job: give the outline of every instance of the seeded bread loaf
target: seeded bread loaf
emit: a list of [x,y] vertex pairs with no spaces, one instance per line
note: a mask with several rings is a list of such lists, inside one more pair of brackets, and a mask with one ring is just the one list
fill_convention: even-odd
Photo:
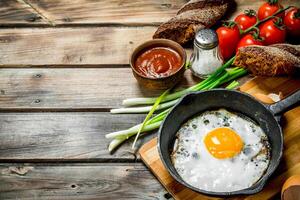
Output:
[[159,26],[158,30],[154,34],[153,38],[161,38],[170,39],[175,41],[181,44],[184,44],[191,40],[193,40],[196,32],[201,29],[210,27],[223,17],[231,4],[234,0],[192,0],[187,3],[181,7],[176,16],[171,19],[167,22]]
[[269,46],[251,46],[243,47],[239,49],[234,62],[234,65],[246,68],[255,75],[268,76],[286,75],[290,75],[294,73],[297,67],[300,67],[300,45],[280,44],[277,44]]

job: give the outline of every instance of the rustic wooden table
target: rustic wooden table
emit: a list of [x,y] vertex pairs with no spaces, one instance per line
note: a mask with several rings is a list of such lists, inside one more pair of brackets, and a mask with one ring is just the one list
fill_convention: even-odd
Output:
[[[73,0],[0,0],[0,143],[0,199],[165,199],[170,197],[154,177],[141,162],[138,156],[133,154],[130,149],[131,142],[125,144],[112,155],[107,151],[109,140],[104,137],[106,133],[127,128],[143,120],[144,115],[111,115],[108,111],[119,106],[124,98],[143,96],[151,96],[158,93],[148,91],[138,86],[131,73],[128,63],[129,56],[135,46],[144,41],[149,40],[159,24],[167,20],[176,13],[185,0],[148,0],[142,1],[120,0]],[[251,0],[238,0],[239,9],[257,8],[261,1]],[[181,86],[192,85],[196,80],[188,72]],[[287,0],[284,4],[292,4],[300,6],[298,0]],[[156,134],[152,134],[139,140],[140,145]]]

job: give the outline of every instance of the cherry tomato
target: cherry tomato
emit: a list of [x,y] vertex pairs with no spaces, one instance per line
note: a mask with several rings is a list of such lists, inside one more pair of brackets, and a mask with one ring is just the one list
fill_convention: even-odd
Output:
[[263,41],[262,43],[261,39],[255,37],[257,36],[251,34],[247,34],[239,41],[236,51],[241,47],[249,46],[254,45],[263,45]]
[[286,34],[286,30],[282,23],[282,19],[280,18],[279,18],[276,20],[272,19],[267,21],[264,23],[259,27],[260,31],[260,37],[263,38],[264,38],[264,43],[265,45],[269,45],[277,43],[281,43],[285,42]]
[[254,25],[255,23],[256,25],[257,19],[255,11],[250,9],[251,10],[245,10],[244,13],[237,16],[234,21],[237,23],[241,30],[245,30]]
[[226,60],[232,57],[235,52],[235,50],[240,38],[240,34],[238,26],[233,22],[231,22],[227,25],[224,25],[216,30],[218,36],[219,42],[219,46],[221,54],[224,60]]
[[289,33],[294,36],[300,36],[300,9],[298,8],[294,8],[292,9],[286,13],[286,16],[284,18],[284,23],[286,26],[288,33]]
[[[269,1],[265,3],[261,5],[261,6],[258,11],[258,19],[261,20],[272,15],[280,9],[283,8],[281,4],[278,3],[278,0],[267,0]],[[284,17],[284,13],[280,13],[278,16],[282,18]]]

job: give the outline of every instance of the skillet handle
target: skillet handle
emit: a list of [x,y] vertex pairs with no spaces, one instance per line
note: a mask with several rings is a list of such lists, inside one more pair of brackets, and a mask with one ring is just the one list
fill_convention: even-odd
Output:
[[297,103],[300,102],[300,90],[298,90],[298,91],[284,99],[276,103],[272,104],[269,108],[274,115],[277,115],[282,113],[286,111]]

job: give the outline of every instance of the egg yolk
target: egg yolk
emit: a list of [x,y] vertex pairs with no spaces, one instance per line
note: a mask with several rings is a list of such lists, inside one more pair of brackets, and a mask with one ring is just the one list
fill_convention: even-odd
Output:
[[243,147],[243,142],[240,136],[233,130],[227,127],[221,127],[213,130],[206,135],[204,139],[204,142],[207,149],[211,155],[218,159],[224,159],[231,158],[240,153]]

